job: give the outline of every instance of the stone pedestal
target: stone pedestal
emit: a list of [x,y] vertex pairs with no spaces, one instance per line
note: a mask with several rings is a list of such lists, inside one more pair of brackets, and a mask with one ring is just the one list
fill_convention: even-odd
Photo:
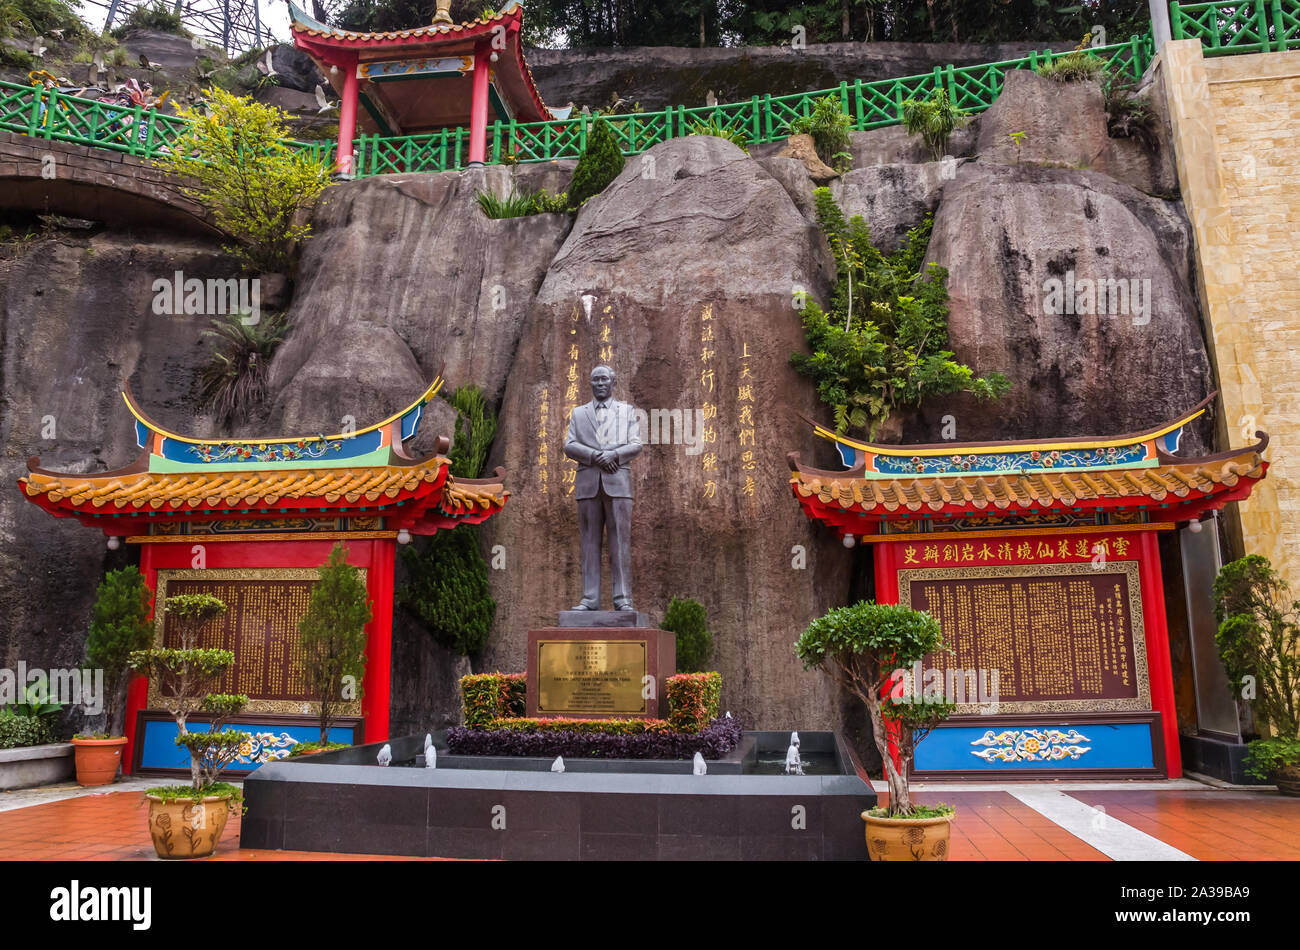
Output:
[[645,614],[633,611],[563,611],[558,627],[529,630],[527,646],[527,713],[529,717],[602,718],[667,718],[666,679],[675,673],[675,633],[648,626]]

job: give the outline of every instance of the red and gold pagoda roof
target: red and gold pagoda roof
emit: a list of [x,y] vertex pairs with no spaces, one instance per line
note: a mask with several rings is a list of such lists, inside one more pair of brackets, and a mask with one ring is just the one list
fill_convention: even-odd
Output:
[[836,473],[803,466],[797,453],[788,454],[791,490],[809,518],[828,524],[842,535],[876,534],[885,522],[924,520],[939,530],[947,523],[979,518],[1006,520],[1007,516],[1091,515],[1098,511],[1162,522],[1185,522],[1248,496],[1254,484],[1265,477],[1269,463],[1263,459],[1269,436],[1258,431],[1256,445],[1204,457],[1185,458],[1174,455],[1184,425],[1204,413],[1213,396],[1177,420],[1143,432],[1116,437],[927,445],[883,445],[851,440],[813,422],[814,433],[835,443],[849,467]]
[[29,459],[28,474],[17,481],[29,500],[58,517],[73,517],[112,536],[146,535],[151,527],[189,521],[242,520],[272,521],[311,518],[382,518],[386,530],[426,534],[462,523],[477,524],[503,508],[508,496],[500,467],[487,479],[464,479],[451,476],[448,439],[439,437],[434,454],[419,459],[408,456],[402,443],[415,439],[424,407],[442,385],[439,378],[407,409],[374,426],[347,433],[244,441],[191,439],[165,431],[145,416],[128,392],[123,394],[135,418],[141,453],[130,466],[99,474],[60,473],[41,468],[37,458]]
[[332,28],[313,19],[289,0],[293,43],[314,59],[341,97],[347,64],[356,63],[363,109],[361,120],[368,129],[390,135],[408,135],[470,124],[471,75],[475,67],[475,47],[490,41],[495,59],[491,66],[490,100],[500,120],[527,123],[567,118],[568,109],[552,110],[544,103],[525,60],[521,38],[523,7],[515,0],[507,3],[501,12],[462,24],[436,23],[406,30],[378,32],[356,32]]

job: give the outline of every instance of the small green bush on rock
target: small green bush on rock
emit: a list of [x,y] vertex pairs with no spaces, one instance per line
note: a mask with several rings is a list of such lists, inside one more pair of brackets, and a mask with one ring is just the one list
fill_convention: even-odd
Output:
[[587,200],[605,189],[623,171],[625,159],[606,120],[598,118],[593,124],[589,133],[586,147],[579,159],[568,192],[569,208],[576,210]]
[[676,671],[683,673],[701,672],[712,654],[713,634],[707,630],[707,616],[704,606],[698,601],[691,598],[672,598],[659,629],[670,631],[676,634]]

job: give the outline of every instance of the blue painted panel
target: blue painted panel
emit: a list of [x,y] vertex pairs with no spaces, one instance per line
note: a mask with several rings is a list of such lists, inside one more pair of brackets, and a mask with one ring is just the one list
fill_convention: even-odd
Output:
[[246,465],[261,466],[270,463],[317,463],[357,458],[381,448],[383,430],[374,430],[353,436],[332,439],[316,436],[304,437],[300,442],[268,443],[234,440],[216,443],[196,443],[167,438],[162,441],[161,456],[169,461],[194,464]]
[[[254,743],[249,754],[226,769],[229,774],[245,774],[252,771],[265,761],[285,757],[295,742],[317,742],[320,736],[319,726],[309,721],[298,724],[269,724],[251,719],[246,721],[229,723],[227,730],[253,733]],[[137,734],[137,741],[143,742],[140,763],[141,769],[172,768],[190,768],[189,751],[174,745],[178,730],[173,720],[146,720],[143,725],[143,739]],[[330,731],[330,741],[354,744],[356,740],[354,725],[333,726]],[[188,724],[190,732],[204,732],[209,728],[207,723]]]
[[981,726],[940,728],[933,731],[917,746],[915,765],[917,771],[944,770],[975,770],[999,772],[1070,769],[1129,769],[1154,767],[1150,725],[1146,723],[1091,723],[1075,726],[1057,726],[1049,722],[1045,725]]

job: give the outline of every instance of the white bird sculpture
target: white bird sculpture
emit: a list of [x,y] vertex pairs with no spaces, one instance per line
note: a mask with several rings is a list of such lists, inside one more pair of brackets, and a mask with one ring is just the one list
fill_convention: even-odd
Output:
[[551,771],[557,773],[562,773],[566,771],[564,762],[561,756],[557,756],[551,766]]
[[693,774],[698,776],[707,774],[707,766],[701,752],[697,751],[694,756],[693,763]]
[[332,103],[328,101],[324,92],[321,86],[317,84],[314,91],[316,102],[318,106],[318,115],[334,110],[338,108],[338,103]]
[[787,751],[785,763],[785,774],[803,775],[804,773],[799,750],[797,744],[792,742]]
[[711,107],[715,107],[718,102],[717,97],[711,89],[707,93],[705,98],[706,106]]
[[144,53],[139,54],[139,63],[142,67],[151,71],[151,72],[155,72],[163,68],[163,64],[150,61]]
[[725,714],[725,718],[729,718],[728,719],[732,718],[731,714],[728,710]]
[[800,739],[797,731],[793,731],[791,737],[791,745],[797,748],[800,746]]
[[426,747],[424,754],[425,756],[425,769],[437,769],[437,757],[436,748],[431,745]]
[[34,38],[31,42],[29,49],[30,54],[37,58],[42,58],[49,47],[42,44],[42,37],[39,36]]
[[392,760],[392,754],[391,745],[386,743],[379,752],[377,758],[378,764],[383,767],[389,766]]
[[257,70],[264,75],[270,77],[274,77],[278,75],[273,65],[272,54],[272,48],[267,48],[264,60],[258,60],[257,65]]
[[424,742],[424,748],[427,749],[433,745],[431,734],[426,734]]

